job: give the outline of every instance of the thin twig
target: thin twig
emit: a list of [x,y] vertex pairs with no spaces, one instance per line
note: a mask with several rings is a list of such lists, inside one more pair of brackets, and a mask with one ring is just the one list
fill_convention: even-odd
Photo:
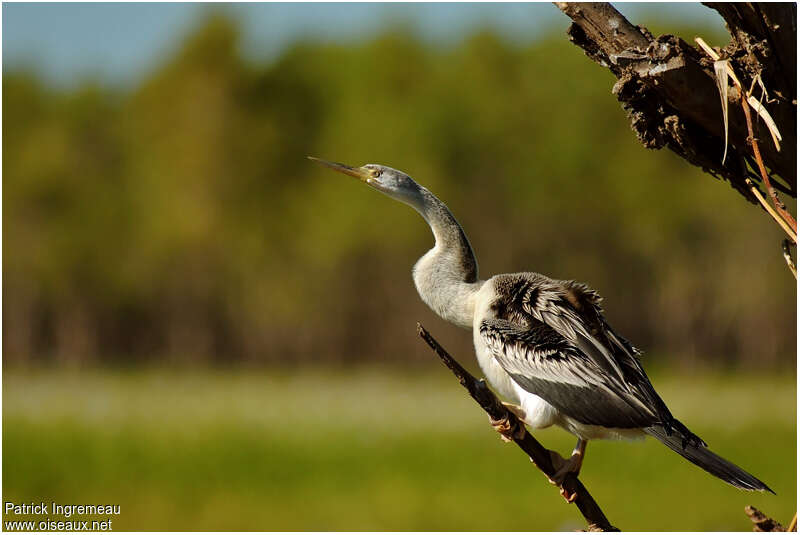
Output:
[[[796,235],[797,229],[797,225],[795,219],[786,211],[786,207],[780,200],[774,188],[772,187],[761,156],[757,141],[754,134],[749,106],[745,94],[741,91],[741,102],[744,112],[749,135],[748,139],[750,143],[761,174],[762,179],[768,193],[772,199],[776,209],[781,216],[790,226]],[[795,235],[794,241],[797,242]]]
[[751,191],[751,192],[765,209],[785,231],[795,244],[797,242],[797,235],[769,204],[763,197],[750,179],[746,177],[745,182]]
[[[492,420],[496,422],[502,421],[508,423],[508,429],[520,431],[514,433],[514,441],[529,457],[539,470],[550,478],[555,474],[550,455],[550,451],[543,447],[534,437],[529,434],[518,418],[505,407],[483,381],[475,378],[441,347],[422,325],[418,324],[418,334],[436,353],[443,362],[454,374],[476,402],[484,409]],[[618,531],[608,520],[589,492],[571,472],[565,478],[562,488],[567,495],[574,495],[574,502],[588,523],[588,531]]]
[[793,275],[797,280],[797,269],[795,264],[792,259],[790,250],[791,242],[787,239],[783,239],[782,245],[783,255],[788,266]]
[[789,527],[787,528],[787,532],[792,532],[796,531],[797,525],[797,513],[795,513],[791,522],[790,523]]
[[[772,187],[782,193],[784,193],[792,197],[796,197],[796,193],[792,191],[789,187],[783,184],[779,181],[780,177],[770,170],[769,175]],[[750,167],[752,169],[757,169],[757,165],[754,159],[751,155],[742,153],[741,155]],[[753,178],[760,179],[759,175],[752,170]]]

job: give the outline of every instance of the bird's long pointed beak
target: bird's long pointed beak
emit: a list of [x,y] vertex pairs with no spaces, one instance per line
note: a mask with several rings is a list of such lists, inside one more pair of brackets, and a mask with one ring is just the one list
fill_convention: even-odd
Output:
[[370,171],[368,169],[351,167],[340,163],[332,162],[309,156],[307,158],[320,164],[339,172],[356,178],[363,182],[367,182],[367,179],[371,177]]

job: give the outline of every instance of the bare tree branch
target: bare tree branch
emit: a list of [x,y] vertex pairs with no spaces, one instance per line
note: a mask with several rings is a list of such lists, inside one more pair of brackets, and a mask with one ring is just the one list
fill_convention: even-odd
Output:
[[758,532],[784,532],[786,531],[782,525],[773,519],[767,516],[759,510],[752,506],[749,505],[744,508],[746,514],[754,524],[753,531]]
[[[633,25],[608,3],[573,3],[555,2],[556,6],[574,21],[567,32],[571,41],[582,49],[593,61],[610,70],[618,79],[612,90],[627,112],[633,129],[644,146],[655,149],[667,147],[691,163],[718,177],[723,177],[749,201],[755,202],[738,162],[749,152],[746,119],[740,114],[729,114],[729,158],[723,164],[722,155],[726,145],[724,123],[712,60],[678,37],[671,35],[653,37],[647,29]],[[748,88],[756,80],[761,80],[774,99],[765,103],[783,135],[782,151],[773,144],[764,144],[761,155],[765,166],[787,183],[790,196],[796,197],[796,101],[793,76],[779,67],[786,61],[794,68],[796,25],[796,5],[731,4],[712,4],[725,18],[735,39],[721,52]],[[753,125],[754,134],[761,139],[769,139],[769,129],[760,121]]]
[[[518,418],[505,407],[483,381],[475,378],[441,347],[422,325],[418,324],[418,333],[453,373],[467,390],[472,398],[479,404],[494,422],[507,422],[509,429],[516,430],[514,441],[529,457],[532,462],[549,478],[556,473],[551,461],[550,451],[543,447],[525,428]],[[574,502],[587,522],[589,531],[618,531],[608,520],[589,492],[573,474],[568,474],[564,481],[562,489],[569,495],[574,495]]]

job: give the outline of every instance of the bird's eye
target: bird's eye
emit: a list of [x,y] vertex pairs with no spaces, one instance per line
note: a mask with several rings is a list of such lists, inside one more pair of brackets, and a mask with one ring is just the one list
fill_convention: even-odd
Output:
[[381,172],[381,170],[379,169],[372,169],[371,172],[371,176],[374,178],[376,178],[380,176]]

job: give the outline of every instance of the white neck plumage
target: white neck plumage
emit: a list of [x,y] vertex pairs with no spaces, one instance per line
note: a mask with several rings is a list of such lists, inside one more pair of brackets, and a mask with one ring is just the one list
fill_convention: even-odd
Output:
[[420,186],[419,196],[408,203],[420,213],[429,225],[435,237],[435,246],[419,259],[413,269],[413,278],[420,297],[431,309],[444,319],[459,326],[470,329],[473,324],[475,296],[482,282],[478,280],[478,267],[473,251],[463,230],[445,204],[426,189]]

